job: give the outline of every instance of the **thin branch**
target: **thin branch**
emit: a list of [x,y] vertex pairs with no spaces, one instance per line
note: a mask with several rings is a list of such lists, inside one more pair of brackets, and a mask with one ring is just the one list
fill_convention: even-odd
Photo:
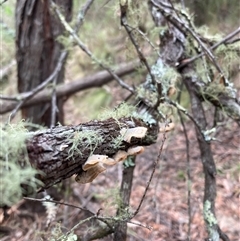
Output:
[[192,240],[191,239],[191,224],[192,220],[191,211],[191,182],[192,182],[190,166],[190,155],[189,140],[186,127],[184,123],[184,121],[181,113],[178,109],[178,114],[180,118],[181,125],[182,125],[185,138],[186,147],[187,159],[187,195],[188,213],[188,233],[187,231],[188,241]]
[[66,206],[74,208],[79,209],[82,211],[85,211],[91,214],[91,215],[95,215],[94,213],[87,209],[71,204],[63,202],[50,199],[43,198],[41,199],[32,198],[28,197],[24,197],[25,200],[27,200],[41,202],[49,202],[57,204]]
[[[86,89],[100,87],[108,83],[113,80],[112,76],[108,72],[104,70],[105,71],[100,71],[96,73],[89,76],[84,77],[78,80],[72,82],[59,85],[56,87],[56,91],[57,97],[68,97],[73,94],[79,91],[86,90]],[[51,90],[47,89],[35,95],[30,99],[24,102],[20,107],[20,108],[32,106],[37,104],[41,102],[49,102],[51,99]],[[131,62],[123,63],[118,65],[118,67],[115,72],[117,75],[122,77],[135,71],[135,70],[139,65],[139,61],[133,61]],[[4,114],[16,108],[16,102],[12,103],[6,103],[1,103],[0,114]],[[22,99],[30,93],[26,92],[18,95],[17,97],[5,96],[0,95],[0,98],[7,100],[14,101],[18,101]]]
[[[226,43],[227,44],[231,44],[232,42],[229,43],[229,40],[235,36],[239,33],[240,33],[240,26],[239,28],[235,30],[229,34],[224,38],[220,41],[215,44],[208,49],[213,50],[215,49],[222,44]],[[186,60],[183,61],[185,62],[179,63],[181,64],[176,67],[179,69],[193,62],[197,59],[203,56],[204,54],[205,56],[205,52],[204,52],[191,58]],[[237,39],[233,41],[238,41],[238,39]]]
[[53,87],[52,88],[52,93],[51,108],[51,121],[50,126],[51,128],[55,126],[56,124],[56,115],[58,111],[57,102],[56,89],[57,81],[57,77],[56,75],[52,82]]
[[131,218],[135,217],[138,213],[139,212],[144,200],[151,183],[152,180],[158,164],[160,160],[163,149],[164,144],[166,139],[166,132],[164,132],[163,135],[163,137],[161,145],[159,149],[159,152],[157,157],[155,161],[154,162],[153,168],[150,176],[145,189],[139,204],[137,208],[133,214],[132,213]]
[[17,102],[20,100],[18,99],[22,99],[17,97],[19,96],[15,97],[8,96],[2,95],[0,95],[0,99],[2,100],[11,101]]
[[[51,122],[50,126],[52,127],[55,126],[56,122],[56,113],[59,111],[57,105],[56,84],[57,85],[58,74],[55,74],[57,75],[53,78],[52,85],[52,90],[51,109]],[[94,0],[88,0],[84,6],[80,9],[75,26],[74,31],[77,32],[79,31],[80,27],[81,27],[85,16],[90,7]],[[63,58],[65,58],[63,62],[65,62],[67,58],[69,51],[70,50],[66,48],[63,52],[63,53],[65,57]],[[73,42],[73,38],[71,35],[69,38],[70,42]]]
[[52,7],[58,16],[62,24],[65,28],[67,32],[71,35],[76,42],[79,47],[94,61],[101,67],[109,72],[116,81],[124,88],[128,90],[132,93],[135,93],[134,89],[122,81],[108,66],[104,64],[93,55],[91,51],[87,48],[77,35],[76,33],[66,21],[64,17],[61,13],[57,5],[52,1],[51,2]]
[[[175,14],[169,14],[169,11],[167,11],[160,5],[164,5],[161,1],[158,5],[154,0],[151,0],[151,3],[160,10],[160,11],[168,21],[172,24],[182,32],[187,32],[191,34],[194,39],[195,39],[205,52],[208,57],[221,75],[222,76],[224,77],[225,86],[229,85],[228,84],[228,82],[224,76],[223,72],[221,68],[217,62],[214,55],[213,54],[210,49],[205,46],[205,45],[199,37],[197,33],[190,27],[180,19],[176,16],[173,15]],[[175,13],[175,9],[173,8],[172,9]]]
[[202,131],[199,125],[193,116],[188,113],[188,111],[179,104],[170,99],[167,99],[168,103],[174,106],[178,111],[183,113],[193,122],[195,126],[199,131],[201,134],[202,132]]
[[3,79],[5,77],[9,75],[9,72],[10,74],[13,68],[16,64],[16,60],[15,59],[13,60],[8,64],[7,65],[2,67],[0,70],[0,84]]
[[[181,113],[179,109],[177,109],[181,124],[183,128],[185,139],[186,144],[187,162],[187,195],[188,213],[188,223],[187,240],[190,241],[191,241],[191,225],[192,217],[191,210],[192,212],[191,201],[191,184],[192,180],[191,176],[190,159],[190,155],[189,140],[186,127]],[[179,93],[177,97],[177,102],[180,103],[182,94],[183,86],[183,81],[181,84]]]
[[56,66],[56,67],[51,75],[43,82],[35,88],[28,92],[24,93],[24,95],[21,95],[21,99],[17,106],[16,106],[12,112],[9,117],[9,121],[11,121],[15,116],[17,112],[23,105],[23,104],[37,93],[47,86],[58,74],[61,70],[63,66],[64,62],[66,58],[67,53],[65,52],[63,52],[60,56],[60,57]]
[[77,23],[75,25],[75,32],[78,32],[83,23],[84,19],[85,16],[87,12],[90,8],[90,7],[94,1],[95,0],[87,0],[87,2],[85,4],[80,10],[77,17]]
[[[128,25],[127,18],[127,14],[128,4],[127,0],[123,6],[120,0],[121,19],[121,25],[124,26],[125,29],[132,43],[136,50],[140,60],[145,66],[152,80],[153,85],[154,84],[158,84],[159,85],[156,81],[155,76],[152,74],[150,65],[149,65],[147,60],[146,58],[140,49],[139,45],[138,44],[133,35],[133,31],[134,29]],[[161,93],[162,92],[158,93],[161,94]]]

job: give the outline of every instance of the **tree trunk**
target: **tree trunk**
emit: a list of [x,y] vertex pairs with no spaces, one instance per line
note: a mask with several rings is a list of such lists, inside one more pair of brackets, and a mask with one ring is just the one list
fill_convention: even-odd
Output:
[[[63,34],[64,29],[58,19],[52,14],[50,7],[50,1],[48,0],[43,1],[29,0],[19,0],[16,4],[16,52],[17,66],[18,88],[19,93],[23,92],[30,91],[44,81],[53,71],[59,59],[63,45],[57,41],[57,37]],[[35,106],[22,109],[22,118],[27,119],[34,123],[50,126],[51,116],[51,108],[50,103],[39,104]],[[69,21],[71,17],[72,5],[72,0],[56,0],[56,4],[58,4],[64,12],[65,17]],[[63,123],[63,101],[60,99],[57,100],[58,110],[56,121]],[[64,74],[64,70],[63,68],[57,78],[57,83],[63,82]]]

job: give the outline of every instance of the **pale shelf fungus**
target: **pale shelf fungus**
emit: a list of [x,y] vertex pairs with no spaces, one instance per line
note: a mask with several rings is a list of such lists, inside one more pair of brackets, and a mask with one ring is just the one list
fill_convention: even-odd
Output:
[[106,166],[103,165],[111,166],[116,164],[121,161],[123,161],[129,156],[136,155],[141,153],[144,151],[144,147],[140,146],[134,146],[136,147],[131,147],[126,151],[120,150],[111,158],[105,155],[92,155],[90,156],[82,167],[83,171],[77,175],[75,179],[78,183],[83,184],[85,184],[91,182],[101,173],[106,170]]
[[134,127],[136,128],[132,128],[126,129],[128,128],[122,128],[120,131],[121,135],[123,136],[123,140],[129,143],[131,142],[131,139],[132,137],[141,138],[145,137],[147,130],[147,128],[145,127]]

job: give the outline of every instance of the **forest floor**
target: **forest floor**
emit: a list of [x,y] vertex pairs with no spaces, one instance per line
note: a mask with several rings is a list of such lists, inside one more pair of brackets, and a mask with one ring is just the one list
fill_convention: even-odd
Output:
[[[185,137],[181,126],[177,124],[175,130],[166,134],[166,139],[159,163],[140,211],[132,221],[141,225],[151,227],[150,229],[129,223],[128,228],[128,241],[178,241],[186,240],[189,226],[188,203],[188,185]],[[240,128],[234,123],[229,121],[226,125],[218,126],[216,135],[217,140],[212,143],[212,149],[218,171],[217,182],[216,215],[222,231],[226,233],[231,241],[240,241],[240,164],[239,160],[240,154]],[[75,208],[63,205],[57,205],[57,212],[54,220],[46,229],[47,213],[41,203],[22,199],[18,204],[8,210],[3,219],[2,209],[0,214],[1,228],[0,241],[58,240],[59,235],[69,230],[82,220],[88,217],[88,212]],[[60,191],[56,195],[56,191],[51,196],[63,202],[87,209],[94,213],[100,212],[102,216],[114,216],[118,205],[117,191],[121,182],[122,164],[111,168],[106,172],[98,176],[91,184],[81,185],[75,182],[74,178],[66,180],[62,186],[58,185]],[[192,241],[204,240],[207,236],[203,219],[203,213],[202,202],[204,190],[204,179],[197,141],[192,124],[187,122],[188,135],[190,142],[190,154],[191,196],[190,200],[191,214],[191,225],[190,236]],[[138,156],[136,160],[131,198],[131,211],[136,209],[142,197],[158,154],[163,138],[161,133],[157,143],[145,149],[144,153]],[[90,233],[97,229],[97,225],[92,222],[86,222],[77,227],[73,232],[82,238],[86,233]],[[100,240],[108,241],[112,240],[112,236],[110,235]]]

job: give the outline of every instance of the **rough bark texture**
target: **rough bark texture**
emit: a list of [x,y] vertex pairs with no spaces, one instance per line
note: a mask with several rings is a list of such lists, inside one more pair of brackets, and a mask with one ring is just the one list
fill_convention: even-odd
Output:
[[[122,202],[117,211],[117,216],[123,217],[121,216],[125,215],[126,216],[128,212],[127,211],[128,207],[129,209],[129,205],[130,199],[132,186],[134,167],[135,169],[135,157],[133,161],[134,165],[126,167],[123,170],[122,177],[122,181],[121,186],[120,195]],[[127,239],[127,222],[125,221],[121,221],[123,222],[118,222],[118,223],[115,228],[114,232],[114,236],[113,241],[126,241]]]
[[[16,54],[17,63],[18,89],[19,93],[31,90],[42,82],[51,74],[55,67],[61,53],[63,46],[56,40],[58,36],[62,35],[64,30],[61,23],[59,21],[51,12],[49,0],[42,1],[30,0],[19,0],[16,4],[16,45],[17,49]],[[50,124],[51,109],[49,103],[45,104],[40,104],[36,106],[22,109],[22,117],[29,120],[34,123],[43,124],[49,126]],[[72,0],[56,0],[56,2],[62,9],[67,20],[71,20]],[[58,121],[63,122],[62,102],[59,99],[58,104]],[[63,82],[64,72],[63,68],[57,78],[57,83]]]
[[[30,162],[32,166],[44,173],[43,175],[39,175],[39,179],[44,183],[44,188],[47,188],[77,173],[82,173],[82,166],[91,154],[99,154],[111,157],[120,150],[126,150],[132,146],[141,146],[150,145],[156,141],[158,132],[158,125],[153,125],[149,126],[141,120],[134,118],[122,118],[117,120],[113,119],[109,119],[105,121],[93,121],[77,126],[61,126],[36,133],[27,140],[26,144]],[[116,145],[114,140],[121,135],[119,131],[123,128],[131,128],[138,127],[140,126],[148,128],[147,134],[143,139],[137,138],[131,138],[131,144],[122,140]],[[79,134],[88,131],[94,131],[98,135],[96,138],[103,140],[98,142],[90,141],[87,137],[79,140],[73,149],[73,144]]]

